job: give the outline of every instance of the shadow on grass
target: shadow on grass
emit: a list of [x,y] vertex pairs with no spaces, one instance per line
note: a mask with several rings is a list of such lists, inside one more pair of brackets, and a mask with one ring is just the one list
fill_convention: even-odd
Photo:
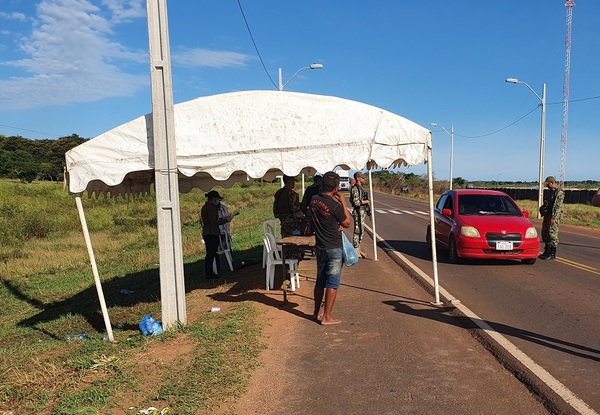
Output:
[[[27,303],[39,310],[36,314],[17,323],[18,326],[30,328],[53,338],[62,339],[62,335],[56,333],[43,327],[46,323],[71,315],[81,315],[93,329],[99,332],[105,332],[104,320],[101,311],[97,291],[90,271],[90,280],[92,284],[87,288],[61,301],[49,302],[44,302],[27,294],[10,281],[0,280],[9,293],[19,300]],[[223,278],[215,280],[207,280],[204,276],[204,259],[184,264],[184,274],[186,293],[196,290],[213,290],[221,284],[234,282],[235,290],[254,290],[260,287],[259,283],[264,284],[264,271],[261,266],[262,256],[262,246],[243,251],[234,251],[234,262],[239,268],[232,272],[227,267],[225,261],[221,258]],[[116,277],[102,283],[102,288],[111,321],[116,308],[125,308],[138,307],[147,303],[149,308],[161,307],[156,303],[161,301],[159,268],[153,268],[138,272],[128,274],[123,277]],[[130,324],[119,327],[124,330],[138,330],[137,324]],[[253,264],[245,267],[241,266],[242,262]],[[140,321],[144,315],[139,315]],[[125,317],[130,321],[130,315]]]

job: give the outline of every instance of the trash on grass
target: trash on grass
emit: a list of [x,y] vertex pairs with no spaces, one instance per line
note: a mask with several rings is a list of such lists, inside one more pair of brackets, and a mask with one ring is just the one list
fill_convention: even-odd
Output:
[[143,334],[148,336],[151,335],[155,336],[163,333],[163,329],[161,325],[152,317],[146,314],[142,320],[139,324],[140,329]]
[[211,310],[211,312],[219,312],[221,310],[220,307],[212,307]]
[[91,336],[87,334],[83,333],[81,334],[74,334],[68,335],[66,336],[66,340],[73,340],[90,339],[91,337]]

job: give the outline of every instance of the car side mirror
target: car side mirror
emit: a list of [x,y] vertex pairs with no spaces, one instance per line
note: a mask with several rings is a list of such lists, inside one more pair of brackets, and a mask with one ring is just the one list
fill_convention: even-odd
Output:
[[530,216],[530,212],[527,210],[523,210],[522,212],[524,217],[528,218]]
[[443,208],[445,209],[442,209],[442,215],[449,216],[453,215],[452,214],[452,210],[447,208]]

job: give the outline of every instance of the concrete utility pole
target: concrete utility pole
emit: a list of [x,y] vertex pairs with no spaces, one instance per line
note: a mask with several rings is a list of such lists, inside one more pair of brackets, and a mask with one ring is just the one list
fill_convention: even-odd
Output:
[[152,103],[152,129],[150,141],[153,145],[157,212],[157,220],[160,260],[160,275],[162,318],[162,324],[166,330],[177,322],[187,324],[180,212],[176,143],[174,124],[174,109],[172,91],[172,80],[166,0],[147,0],[147,11],[149,42]]

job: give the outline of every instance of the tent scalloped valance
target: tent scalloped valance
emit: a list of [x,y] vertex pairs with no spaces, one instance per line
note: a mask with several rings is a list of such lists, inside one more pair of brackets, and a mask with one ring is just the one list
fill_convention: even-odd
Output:
[[[354,101],[335,97],[278,91],[243,91],[194,99],[174,106],[175,133],[180,192],[188,192],[195,187],[207,190],[217,185],[228,187],[237,182],[249,183],[256,179],[272,180],[278,175],[313,174],[330,170],[337,166],[356,170],[377,165],[384,168],[425,163],[431,132],[411,121],[379,108]],[[112,195],[145,194],[154,179],[154,163],[152,115],[148,114],[124,124],[70,150],[66,155],[69,189],[71,193],[93,192]]]

